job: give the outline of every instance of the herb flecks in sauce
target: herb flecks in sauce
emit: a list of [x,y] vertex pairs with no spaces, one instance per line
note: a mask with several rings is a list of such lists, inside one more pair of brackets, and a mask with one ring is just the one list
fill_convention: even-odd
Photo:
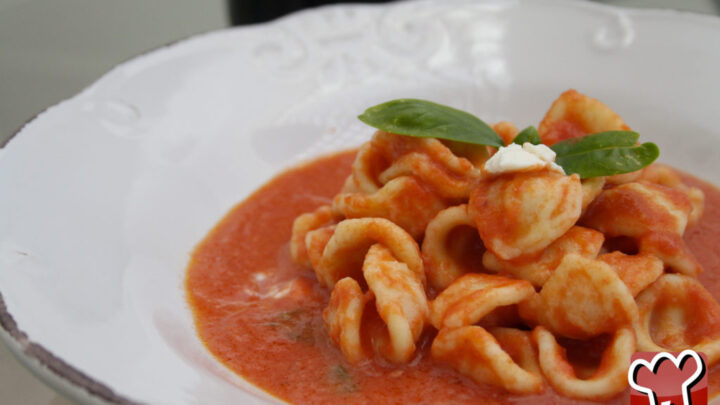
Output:
[[351,374],[347,370],[344,366],[338,364],[330,368],[328,374],[328,379],[331,385],[337,388],[338,391],[344,393],[350,393],[355,392],[359,389],[357,383]]
[[274,318],[264,324],[274,329],[281,329],[284,333],[285,337],[293,341],[309,345],[314,345],[316,341],[312,315],[309,311],[303,308],[299,308],[292,310],[282,311]]

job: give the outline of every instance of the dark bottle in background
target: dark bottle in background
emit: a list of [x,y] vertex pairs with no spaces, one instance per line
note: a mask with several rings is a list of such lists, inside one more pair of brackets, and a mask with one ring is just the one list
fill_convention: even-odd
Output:
[[327,4],[352,3],[385,3],[393,0],[360,0],[352,1],[330,0],[228,0],[228,9],[230,18],[232,25],[238,25],[264,22],[269,21],[295,11],[307,8],[315,7]]

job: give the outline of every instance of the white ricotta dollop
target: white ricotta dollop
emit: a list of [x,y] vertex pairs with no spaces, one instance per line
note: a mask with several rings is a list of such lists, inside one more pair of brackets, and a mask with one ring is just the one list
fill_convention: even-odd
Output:
[[523,172],[547,169],[564,174],[564,170],[554,162],[556,155],[554,151],[545,145],[542,144],[536,145],[526,142],[521,146],[517,144],[511,144],[505,147],[500,147],[498,151],[485,163],[485,171],[494,175],[512,172]]

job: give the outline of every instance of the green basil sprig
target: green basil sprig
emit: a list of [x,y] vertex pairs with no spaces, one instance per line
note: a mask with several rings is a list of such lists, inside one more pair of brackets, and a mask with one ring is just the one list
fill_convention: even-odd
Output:
[[522,145],[527,142],[529,142],[534,145],[538,145],[542,142],[537,129],[533,126],[529,126],[516,135],[512,142],[517,144]]
[[[504,142],[492,128],[480,119],[466,112],[428,101],[415,99],[397,99],[371,107],[357,118],[371,126],[388,132],[415,137],[437,138],[466,143],[498,147],[504,146]],[[559,142],[550,147],[556,152],[556,163],[560,165],[567,174],[577,173],[582,178],[586,178],[615,175],[640,170],[655,161],[659,155],[659,148],[653,143],[636,144],[640,134],[630,131],[607,131]],[[512,142],[523,145],[526,141],[536,145],[542,143],[536,127],[530,126],[519,133]]]
[[649,142],[637,145],[639,134],[631,131],[608,131],[593,134],[556,143],[551,147],[556,153],[556,163],[562,167],[567,174],[577,173],[582,178],[587,178],[613,175],[627,173],[642,169],[657,159],[659,155],[659,148],[653,143]]
[[416,137],[438,138],[467,143],[499,147],[504,146],[502,139],[493,130],[490,126],[475,116],[463,111],[428,101],[415,99],[397,99],[371,107],[358,117],[362,121],[371,126],[388,132]]

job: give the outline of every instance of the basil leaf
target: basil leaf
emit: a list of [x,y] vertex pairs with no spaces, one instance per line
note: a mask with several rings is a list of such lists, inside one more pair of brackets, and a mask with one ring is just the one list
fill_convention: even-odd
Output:
[[586,149],[575,153],[556,156],[556,163],[560,165],[568,175],[575,173],[579,174],[581,178],[587,178],[613,175],[627,173],[639,170],[645,167],[655,161],[659,155],[659,148],[653,143],[648,142],[640,145],[621,147],[611,147],[600,149]]
[[628,131],[606,131],[558,142],[550,147],[559,156],[584,152],[592,150],[614,147],[628,147],[636,145],[639,137],[638,132]]
[[516,135],[512,142],[517,144],[522,145],[526,142],[530,142],[534,145],[537,145],[541,143],[541,139],[537,130],[534,126],[529,126]]
[[415,99],[397,99],[371,107],[358,117],[363,122],[378,129],[397,134],[419,137],[437,138],[467,143],[499,147],[504,146],[502,139],[495,133],[491,127],[477,117],[463,111],[428,101]]

